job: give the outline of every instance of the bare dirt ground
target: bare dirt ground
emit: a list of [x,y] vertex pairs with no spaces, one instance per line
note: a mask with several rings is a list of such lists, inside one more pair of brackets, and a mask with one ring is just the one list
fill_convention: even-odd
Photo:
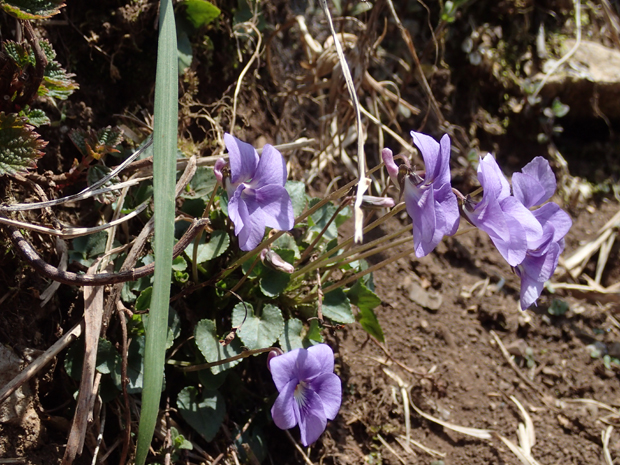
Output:
[[[613,412],[592,403],[576,403],[575,399],[592,399],[611,406],[617,405],[620,385],[616,371],[606,369],[601,358],[593,358],[591,344],[598,340],[610,348],[619,341],[620,333],[611,318],[618,303],[603,308],[594,301],[559,292],[555,295],[545,293],[537,308],[524,313],[518,309],[518,279],[503,263],[487,236],[476,231],[450,240],[437,253],[420,260],[401,259],[375,274],[375,281],[383,302],[378,317],[384,329],[390,358],[366,337],[366,333],[358,327],[346,331],[339,342],[342,372],[346,381],[346,395],[341,417],[328,429],[334,442],[327,442],[326,455],[335,457],[334,463],[399,463],[399,458],[408,463],[480,464],[516,464],[521,463],[499,439],[480,440],[452,431],[412,413],[411,437],[425,446],[445,454],[445,458],[434,457],[413,446],[416,455],[406,453],[396,439],[405,435],[403,400],[398,383],[385,372],[386,368],[397,374],[405,384],[410,399],[421,410],[435,417],[457,425],[492,430],[516,443],[518,426],[524,420],[509,396],[515,396],[530,413],[536,434],[532,455],[541,464],[594,464],[602,461],[601,431],[607,427],[600,420]],[[619,210],[616,202],[602,204],[594,213],[581,212],[567,240],[566,257],[579,245],[579,238],[588,238]],[[410,292],[425,288],[428,292],[441,294],[442,304],[436,312],[424,309],[409,298]],[[570,304],[570,310],[561,317],[550,315],[547,310],[556,297]],[[514,357],[521,377],[509,366],[492,333],[496,334]],[[490,283],[484,292],[479,284],[487,278]],[[611,441],[612,454],[617,453],[618,443]],[[506,283],[498,291],[497,283],[504,278]],[[379,435],[393,448],[394,453],[380,440]],[[528,368],[527,357],[534,361]]]
[[[512,396],[523,405],[532,422],[535,439],[530,451],[537,464],[552,465],[605,463],[602,432],[620,422],[620,354],[619,293],[606,295],[591,289],[545,291],[537,306],[523,313],[518,309],[519,281],[485,234],[475,230],[446,240],[430,255],[422,259],[403,258],[374,273],[374,283],[383,304],[375,310],[387,338],[383,348],[355,323],[326,337],[336,352],[336,370],[343,380],[343,408],[319,441],[303,457],[286,434],[271,424],[264,426],[268,440],[266,463],[479,465],[523,463],[499,436],[519,446],[519,425],[526,422]],[[439,6],[433,4],[428,19],[422,7],[397,5],[402,18],[424,18],[404,24],[411,32],[439,107],[472,145],[463,147],[463,137],[455,136],[455,144],[478,153],[495,151],[507,172],[518,169],[537,155],[553,155],[556,145],[566,157],[567,168],[554,159],[554,168],[565,184],[576,178],[598,191],[573,203],[574,190],[564,189],[556,200],[571,213],[574,224],[566,239],[565,259],[597,236],[598,230],[620,210],[612,188],[618,181],[617,119],[610,121],[577,108],[564,133],[552,133],[554,121],[537,109],[506,115],[503,104],[522,92],[496,76],[494,64],[534,43],[539,22],[572,37],[571,2],[519,2],[474,2],[454,24],[439,20]],[[141,2],[67,6],[66,24],[46,28],[62,59],[77,75],[81,88],[63,108],[63,127],[41,129],[50,144],[38,171],[64,172],[78,155],[64,134],[73,127],[117,124],[116,113],[132,112],[148,122],[152,86],[144,80],[153,73],[155,2]],[[307,69],[298,31],[292,27],[270,37],[271,53],[240,93],[239,120],[248,141],[288,142],[300,136],[317,137],[317,147],[292,153],[292,178],[304,179],[330,128],[321,117],[338,107],[315,109],[313,80],[300,77]],[[79,320],[83,312],[82,295],[76,288],[62,285],[51,302],[41,309],[39,295],[49,284],[14,253],[4,229],[0,233],[0,342],[29,363]],[[21,464],[60,464],[75,405],[73,394],[78,384],[64,372],[64,351],[30,383],[12,421],[0,421],[0,459],[22,458]],[[230,96],[241,67],[229,57],[238,53],[229,29],[235,8],[226,9],[221,25],[209,32],[211,42],[196,49],[196,61],[182,83],[181,125],[185,141],[198,144],[202,155],[211,155],[204,121],[190,114],[198,105],[214,105],[225,92]],[[424,110],[419,115],[393,114],[393,125],[404,138],[412,127],[440,136],[443,131],[427,97],[393,22],[387,20],[385,49],[366,64],[378,80],[396,77],[403,96]],[[294,24],[293,18],[307,7],[296,2],[271,2],[265,6],[264,20],[271,25]],[[265,398],[275,393],[264,368],[246,361],[238,371],[254,376],[248,389]],[[601,12],[595,4],[589,11],[591,37],[617,50]],[[468,36],[495,52],[503,50],[506,56],[484,55],[482,65],[473,67],[461,48]],[[599,285],[608,288],[620,281],[619,245],[614,243]],[[220,433],[211,445],[203,441],[176,417],[190,438],[214,456],[231,446],[230,434]],[[338,175],[353,178],[342,163],[331,163],[311,185],[317,192]],[[426,414],[453,425],[490,430],[490,439],[478,439],[441,425],[415,411],[414,406]],[[22,186],[4,178],[0,181],[1,199],[28,198]],[[106,441],[112,445],[120,433],[120,413],[110,408]],[[34,234],[33,243],[50,262],[57,259],[48,238]],[[452,177],[469,186],[476,181],[473,171],[455,163]],[[89,204],[57,212],[63,219],[88,219]],[[373,234],[387,234],[411,222],[404,213]],[[569,278],[561,263],[553,282],[589,285],[584,277]],[[368,143],[369,164],[378,162],[379,145],[373,128]],[[96,434],[91,430],[86,437],[86,453],[74,463],[89,463]],[[318,10],[307,18],[312,30],[327,36]],[[424,452],[417,444],[406,450],[406,412],[410,412],[410,438],[435,452]],[[608,450],[613,458],[620,454],[618,431],[612,432]],[[583,270],[592,279],[596,273],[597,253]],[[404,246],[369,259],[374,264],[401,250]],[[434,39],[442,45],[440,66],[436,66]],[[537,143],[536,134],[548,131],[550,144]],[[6,384],[17,372],[5,369],[0,385]],[[438,25],[430,36],[426,19]],[[290,90],[299,83],[307,94]],[[355,19],[348,30],[360,32]],[[239,427],[227,419],[225,428]],[[511,119],[506,132],[502,118]],[[177,463],[199,463],[182,459]]]

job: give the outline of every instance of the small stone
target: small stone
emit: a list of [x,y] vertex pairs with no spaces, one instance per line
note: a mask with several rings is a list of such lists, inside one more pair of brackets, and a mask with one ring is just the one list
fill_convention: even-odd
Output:
[[419,284],[414,282],[410,284],[408,298],[422,307],[432,311],[438,311],[443,301],[441,294],[427,291]]

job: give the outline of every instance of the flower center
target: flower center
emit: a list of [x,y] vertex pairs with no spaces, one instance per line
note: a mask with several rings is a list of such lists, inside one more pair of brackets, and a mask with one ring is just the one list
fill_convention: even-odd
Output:
[[307,383],[304,381],[300,381],[295,388],[294,393],[294,397],[296,401],[300,407],[304,407],[306,402],[306,397]]

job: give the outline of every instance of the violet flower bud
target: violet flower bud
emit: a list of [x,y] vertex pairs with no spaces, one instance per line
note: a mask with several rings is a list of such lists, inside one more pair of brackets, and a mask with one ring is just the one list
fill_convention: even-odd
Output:
[[263,264],[269,268],[278,271],[284,272],[290,274],[294,273],[294,268],[292,264],[289,263],[284,260],[274,251],[270,249],[263,249],[260,254],[260,258]]
[[223,171],[224,167],[228,164],[223,158],[219,158],[216,162],[214,166],[214,173],[218,182],[222,185],[224,185],[224,175]]
[[392,182],[397,186],[400,184],[398,179],[399,167],[395,164],[393,156],[393,152],[388,148],[383,148],[381,154],[384,164]]

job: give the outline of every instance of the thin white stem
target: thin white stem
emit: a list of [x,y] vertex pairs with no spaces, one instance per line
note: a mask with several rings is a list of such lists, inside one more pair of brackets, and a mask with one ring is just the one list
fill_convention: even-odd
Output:
[[356,243],[361,243],[363,240],[363,212],[361,208],[363,194],[364,194],[370,185],[371,181],[366,175],[366,160],[364,150],[364,141],[360,107],[357,97],[354,83],[341,45],[334,27],[330,12],[326,0],[321,0],[321,4],[328,21],[341,67],[341,68],[351,100],[356,118],[357,141],[358,171],[359,175],[355,201],[354,206],[354,217],[355,227],[354,238]]

